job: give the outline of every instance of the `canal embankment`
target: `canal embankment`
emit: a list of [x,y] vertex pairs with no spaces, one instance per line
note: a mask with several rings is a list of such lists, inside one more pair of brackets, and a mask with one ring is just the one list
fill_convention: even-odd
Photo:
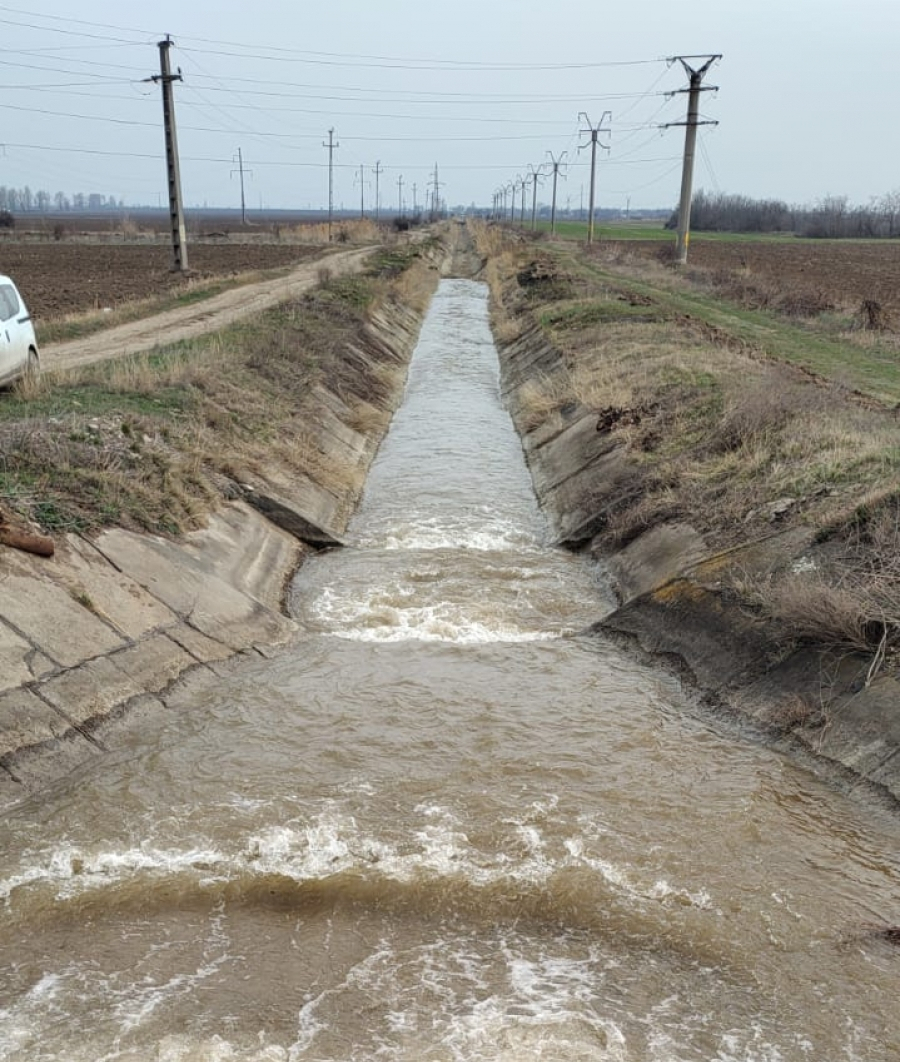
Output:
[[[289,640],[296,627],[284,608],[287,582],[309,553],[338,544],[360,496],[368,469],[403,392],[406,370],[430,296],[451,259],[442,240],[375,251],[370,269],[359,277],[333,277],[324,268],[317,290],[228,331],[45,381],[38,393],[27,396],[29,416],[2,422],[6,483],[18,476],[20,507],[6,514],[6,527],[37,529],[52,538],[52,557],[4,547],[0,556],[0,802],[12,803],[109,750],[115,719],[142,713],[165,726],[167,693],[197,669],[216,669],[236,655],[266,653]],[[77,463],[79,479],[66,468]]]
[[900,438],[896,411],[841,382],[780,362],[721,324],[684,311],[678,281],[660,265],[651,279],[614,255],[555,248],[483,228],[479,236],[492,289],[493,325],[500,348],[504,397],[519,431],[536,492],[561,544],[592,555],[608,569],[619,604],[594,629],[670,665],[695,686],[715,708],[751,724],[767,739],[827,762],[851,785],[863,780],[895,799],[900,797],[900,687],[896,670],[898,505],[895,461]]

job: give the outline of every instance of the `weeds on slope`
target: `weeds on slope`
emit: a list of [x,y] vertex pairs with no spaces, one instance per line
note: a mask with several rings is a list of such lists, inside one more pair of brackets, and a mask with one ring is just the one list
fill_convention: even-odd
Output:
[[175,535],[202,525],[208,512],[245,477],[303,474],[339,494],[361,488],[361,469],[336,459],[334,449],[322,445],[317,428],[323,389],[337,401],[344,424],[363,432],[383,431],[390,419],[393,396],[399,394],[406,369],[381,346],[369,343],[367,325],[371,311],[390,297],[423,303],[429,288],[422,260],[410,254],[399,269],[396,258],[372,264],[365,275],[334,278],[324,275],[318,289],[212,335],[57,375],[49,373],[13,393],[0,396],[0,508],[48,532],[89,531],[111,525]]
[[900,515],[900,419],[890,397],[896,386],[896,365],[886,363],[878,346],[864,362],[864,347],[837,352],[830,320],[817,332],[814,316],[799,327],[792,318],[748,317],[743,309],[712,296],[669,268],[613,250],[610,255],[505,237],[496,227],[484,235],[483,247],[493,255],[489,269],[496,334],[503,343],[536,326],[560,355],[554,369],[523,383],[516,396],[522,430],[551,434],[574,410],[594,412],[598,430],[628,458],[630,488],[604,497],[604,483],[595,484],[604,517],[592,546],[600,552],[619,549],[647,529],[672,520],[685,521],[701,532],[712,550],[734,547],[788,528],[805,528],[816,544],[807,563],[783,569],[738,589],[751,606],[782,623],[797,641],[869,652],[876,670],[900,643]]

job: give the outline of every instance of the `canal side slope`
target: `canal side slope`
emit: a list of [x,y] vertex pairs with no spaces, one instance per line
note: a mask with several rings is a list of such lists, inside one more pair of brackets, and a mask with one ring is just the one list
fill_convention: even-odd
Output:
[[[15,803],[47,782],[116,746],[115,719],[145,714],[153,725],[165,725],[166,691],[193,668],[212,668],[238,653],[265,651],[288,640],[296,627],[283,610],[285,583],[310,551],[337,545],[361,493],[367,470],[402,395],[408,363],[427,304],[448,259],[440,239],[378,250],[361,278],[321,275],[319,289],[232,330],[51,381],[23,400],[23,416],[0,420],[8,491],[13,480],[19,489],[0,502],[0,538],[40,550],[0,547],[0,804]],[[43,492],[35,491],[35,450],[58,457],[43,468]],[[84,466],[76,483],[68,466],[74,445]],[[146,408],[170,400],[172,408],[154,415]]]
[[494,330],[500,346],[505,399],[520,433],[538,497],[563,545],[590,552],[608,567],[620,605],[596,628],[670,664],[696,685],[714,706],[751,721],[772,740],[831,762],[850,783],[859,778],[900,799],[900,687],[897,664],[900,524],[897,483],[900,430],[895,409],[878,396],[778,358],[777,343],[806,342],[801,326],[773,321],[764,342],[729,326],[727,312],[684,312],[687,283],[662,266],[636,265],[620,247],[584,252],[482,227],[475,232],[492,288]]

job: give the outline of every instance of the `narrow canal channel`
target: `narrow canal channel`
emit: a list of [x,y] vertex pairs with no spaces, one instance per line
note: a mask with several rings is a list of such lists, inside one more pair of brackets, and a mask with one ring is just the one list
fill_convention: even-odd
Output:
[[900,1058],[900,952],[871,928],[900,921],[900,825],[888,811],[840,793],[801,767],[714,721],[669,679],[582,630],[612,605],[600,575],[583,560],[550,546],[511,423],[501,407],[483,285],[459,280],[441,282],[412,363],[405,402],[377,459],[345,550],[320,555],[301,570],[290,597],[302,631],[284,652],[180,692],[164,720],[134,721],[129,748],[14,811],[0,827],[0,1058],[3,1062],[399,1060],[616,1060],[620,1062],[886,1062]]

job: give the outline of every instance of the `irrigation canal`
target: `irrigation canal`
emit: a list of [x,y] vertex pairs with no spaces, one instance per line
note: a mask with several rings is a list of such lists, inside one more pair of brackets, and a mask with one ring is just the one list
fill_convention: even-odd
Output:
[[900,922],[900,826],[889,813],[843,794],[796,764],[711,718],[670,679],[582,630],[612,605],[600,571],[549,544],[514,430],[498,399],[498,371],[482,284],[450,279],[438,288],[411,367],[406,399],[378,456],[345,550],[323,554],[304,566],[291,593],[301,632],[286,652],[236,669],[227,682],[182,691],[162,726],[135,724],[129,748],[14,811],[0,827],[0,1059],[4,1062],[379,1060],[625,1060],[629,1062],[886,1062],[900,1058],[900,951],[870,927]]

